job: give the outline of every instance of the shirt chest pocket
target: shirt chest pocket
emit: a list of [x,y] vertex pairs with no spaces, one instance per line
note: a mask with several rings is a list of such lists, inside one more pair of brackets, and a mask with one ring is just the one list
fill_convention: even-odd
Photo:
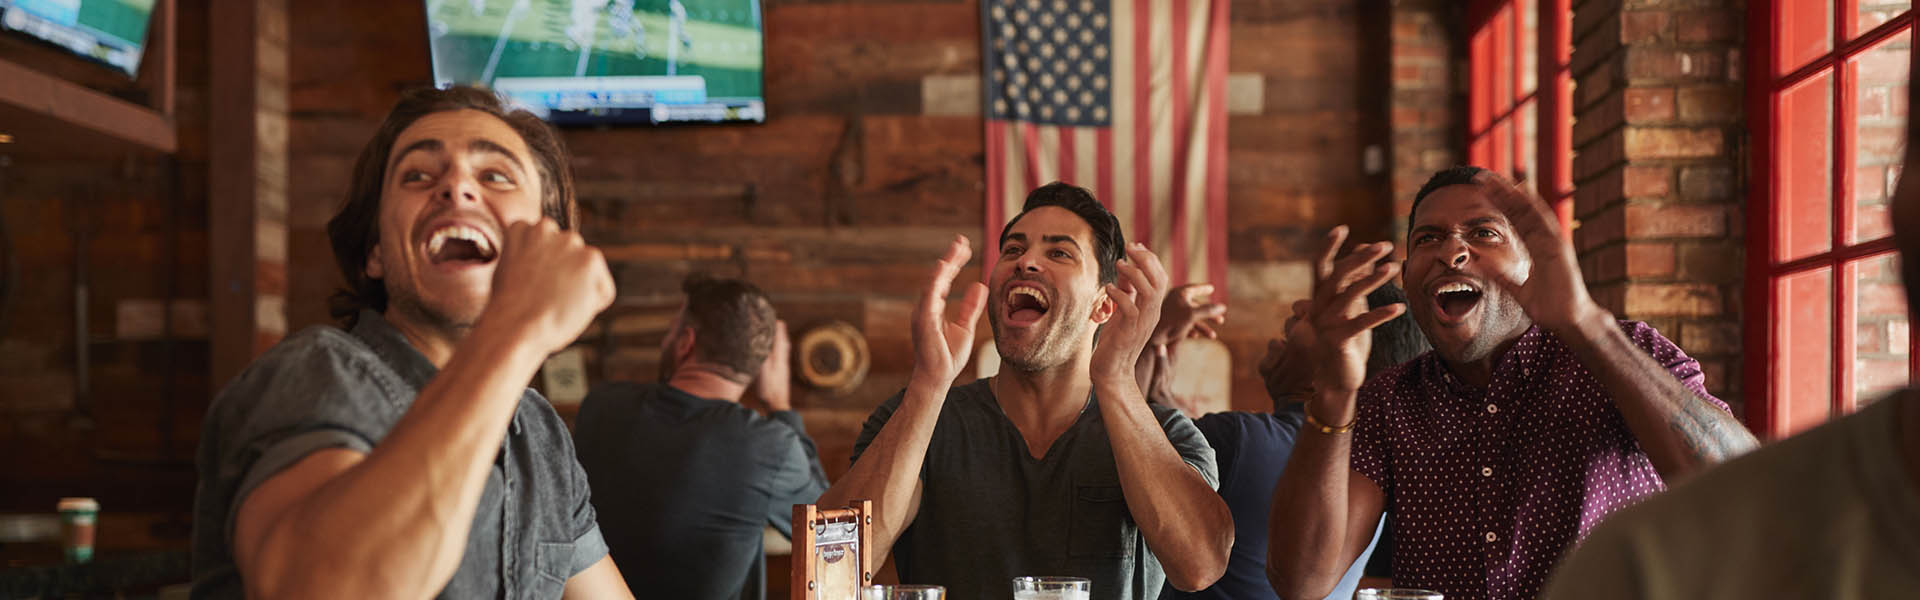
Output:
[[573,544],[569,542],[554,543],[550,542],[543,542],[536,545],[534,560],[535,577],[528,587],[528,598],[561,598],[565,584],[571,573]]
[[1128,511],[1121,487],[1117,485],[1077,485],[1074,490],[1069,529],[1069,550],[1071,558],[1131,558],[1138,529]]

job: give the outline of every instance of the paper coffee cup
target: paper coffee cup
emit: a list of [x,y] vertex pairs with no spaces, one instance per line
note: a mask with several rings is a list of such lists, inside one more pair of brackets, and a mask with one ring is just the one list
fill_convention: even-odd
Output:
[[77,563],[89,562],[92,557],[99,505],[94,498],[73,497],[60,499],[57,506],[61,519],[65,553],[68,562]]

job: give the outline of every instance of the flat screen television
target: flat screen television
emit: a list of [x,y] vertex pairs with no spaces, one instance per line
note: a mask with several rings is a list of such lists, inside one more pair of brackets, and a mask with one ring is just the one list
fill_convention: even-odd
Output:
[[434,79],[439,86],[462,84],[488,86],[556,124],[765,121],[762,87],[763,41],[759,0],[426,0],[426,10]]
[[114,67],[130,76],[136,74],[140,64],[152,12],[156,0],[0,0],[0,29],[26,35],[66,49],[73,53]]

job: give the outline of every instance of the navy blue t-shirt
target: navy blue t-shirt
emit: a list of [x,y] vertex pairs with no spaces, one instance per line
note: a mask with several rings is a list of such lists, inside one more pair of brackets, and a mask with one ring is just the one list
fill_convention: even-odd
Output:
[[[1277,483],[1289,459],[1305,417],[1299,405],[1295,404],[1277,413],[1223,412],[1205,415],[1193,421],[1215,451],[1220,477],[1219,493],[1229,508],[1234,520],[1235,536],[1227,570],[1213,586],[1198,592],[1182,592],[1167,586],[1161,600],[1207,599],[1240,600],[1278,598],[1268,581],[1265,569],[1268,541],[1269,513]],[[1355,593],[1361,569],[1351,567],[1329,598],[1351,598]],[[1355,567],[1364,566],[1373,550],[1371,545],[1355,562]]]

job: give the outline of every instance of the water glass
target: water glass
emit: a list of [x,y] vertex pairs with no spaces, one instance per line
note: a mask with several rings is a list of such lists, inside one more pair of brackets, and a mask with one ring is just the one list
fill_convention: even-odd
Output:
[[860,594],[860,600],[944,600],[944,587],[940,586],[920,585],[870,585],[862,588]]
[[1015,600],[1090,600],[1091,581],[1084,578],[1062,577],[1028,577],[1014,577],[1012,584]]
[[1443,600],[1443,594],[1427,590],[1408,588],[1367,588],[1359,590],[1356,596],[1356,600]]

